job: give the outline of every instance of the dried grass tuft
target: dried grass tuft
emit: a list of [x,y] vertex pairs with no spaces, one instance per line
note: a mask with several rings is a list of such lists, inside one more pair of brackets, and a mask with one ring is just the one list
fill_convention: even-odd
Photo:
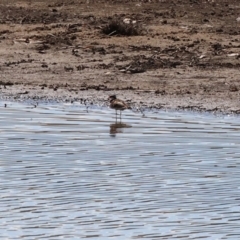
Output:
[[144,31],[143,32],[143,28],[138,22],[134,23],[130,21],[129,23],[124,22],[122,18],[118,17],[113,17],[115,18],[111,19],[109,23],[102,28],[102,33],[103,33],[110,36],[114,35],[133,36],[142,35]]

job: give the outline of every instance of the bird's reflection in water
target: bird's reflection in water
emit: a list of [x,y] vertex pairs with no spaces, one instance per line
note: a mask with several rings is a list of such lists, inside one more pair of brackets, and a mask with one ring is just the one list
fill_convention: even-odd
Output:
[[115,137],[117,135],[115,134],[122,133],[123,133],[123,128],[129,128],[132,126],[121,122],[115,122],[114,124],[110,124],[110,135],[111,137]]

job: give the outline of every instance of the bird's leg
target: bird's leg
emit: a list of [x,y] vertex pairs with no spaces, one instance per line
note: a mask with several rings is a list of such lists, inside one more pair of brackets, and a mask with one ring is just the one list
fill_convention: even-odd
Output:
[[117,121],[117,109],[116,111],[116,123]]
[[120,109],[120,123],[122,119],[121,116],[122,111]]

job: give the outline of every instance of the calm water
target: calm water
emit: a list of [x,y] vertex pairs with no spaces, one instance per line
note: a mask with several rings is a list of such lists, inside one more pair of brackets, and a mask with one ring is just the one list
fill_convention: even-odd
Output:
[[25,104],[9,103],[7,108],[1,107],[0,124],[0,233],[1,239],[22,239],[26,240],[41,239],[105,239],[240,239],[240,122],[238,117],[204,115],[188,113],[158,112],[149,112],[144,119],[140,113],[124,112],[122,124],[115,124],[114,113],[111,109],[91,108],[87,113],[85,108],[79,105],[41,105],[35,108]]

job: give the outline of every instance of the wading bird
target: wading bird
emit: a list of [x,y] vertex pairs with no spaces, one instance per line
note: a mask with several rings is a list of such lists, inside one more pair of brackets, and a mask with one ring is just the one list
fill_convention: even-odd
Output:
[[108,99],[110,102],[110,108],[111,108],[116,110],[116,122],[117,120],[117,112],[119,109],[120,113],[120,122],[121,120],[121,112],[126,109],[131,109],[131,107],[122,100],[118,99],[117,99],[116,95],[111,95],[111,97],[110,95]]

